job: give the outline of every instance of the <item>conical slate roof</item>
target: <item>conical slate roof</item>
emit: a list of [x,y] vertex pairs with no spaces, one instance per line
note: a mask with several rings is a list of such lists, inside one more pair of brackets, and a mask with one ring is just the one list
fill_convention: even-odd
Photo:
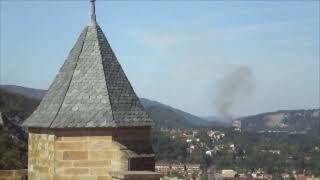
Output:
[[32,127],[55,128],[71,128],[94,127],[134,127],[151,126],[153,123],[144,110],[142,105],[134,91],[111,48],[104,34],[99,26],[96,22],[94,17],[91,24],[84,29],[52,84],[49,89],[47,94],[43,99],[38,107],[28,119],[24,122],[24,126]]

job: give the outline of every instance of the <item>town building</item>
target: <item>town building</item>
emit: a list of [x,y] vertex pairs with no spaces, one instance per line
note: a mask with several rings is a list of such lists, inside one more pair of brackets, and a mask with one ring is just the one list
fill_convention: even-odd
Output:
[[157,162],[155,166],[156,171],[164,175],[169,175],[169,174],[171,170],[171,164],[168,162]]
[[236,171],[227,169],[226,170],[222,170],[221,173],[223,178],[228,177],[236,177],[234,176],[238,173]]
[[232,122],[232,127],[233,127],[235,131],[237,131],[241,132],[241,121],[240,120],[236,120]]
[[159,161],[161,162],[157,162],[155,167],[157,172],[161,173],[163,176],[167,176],[172,174],[174,173],[184,177],[184,179],[194,179],[198,177],[200,177],[201,173],[200,164],[194,164],[188,163],[186,164],[182,163],[178,163]]
[[154,155],[150,140],[150,133],[153,123],[146,113],[118,61],[108,41],[96,20],[95,5],[95,0],[91,0],[92,11],[90,25],[85,27],[69,55],[39,106],[28,119],[24,122],[24,126],[28,127],[28,178],[32,180],[71,179],[128,179],[132,177],[136,179],[160,179],[160,174],[154,173],[155,167]]

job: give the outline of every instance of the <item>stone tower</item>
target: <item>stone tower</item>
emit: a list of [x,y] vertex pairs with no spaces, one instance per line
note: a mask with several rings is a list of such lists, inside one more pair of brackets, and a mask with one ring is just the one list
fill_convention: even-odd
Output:
[[[95,1],[91,0],[92,6],[91,24],[85,27],[62,67],[49,88],[48,92],[32,115],[24,122],[24,126],[28,127],[29,133],[28,158],[28,175],[31,180],[37,179],[41,180],[60,179],[111,179],[112,173],[116,174],[120,172],[134,172],[148,171],[154,171],[154,156],[150,140],[150,131],[153,123],[146,113],[111,48],[103,32],[96,21],[95,8]],[[121,173],[121,177],[125,177],[126,173]],[[149,176],[153,172],[148,172]]]

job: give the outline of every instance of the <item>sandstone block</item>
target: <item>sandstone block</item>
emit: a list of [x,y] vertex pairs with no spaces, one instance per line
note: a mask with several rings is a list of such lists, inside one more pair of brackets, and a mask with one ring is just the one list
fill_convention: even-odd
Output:
[[44,174],[49,172],[49,168],[47,167],[39,167],[38,170],[39,172]]
[[55,151],[55,160],[63,160],[63,151]]
[[56,167],[72,167],[73,166],[73,162],[69,161],[56,161],[55,164]]
[[89,174],[89,169],[87,168],[67,168],[64,170],[64,174],[69,175],[76,175]]
[[96,150],[104,151],[109,149],[111,145],[111,141],[105,141],[100,140],[96,141],[90,141],[87,145],[88,150],[93,150],[98,151]]
[[107,155],[106,151],[89,151],[89,159],[92,160],[104,160],[109,159],[108,157],[108,153]]
[[60,137],[59,136],[58,141],[87,141],[88,139],[88,137],[84,136],[72,136],[68,137]]
[[85,142],[56,142],[56,147],[55,145],[56,150],[84,150],[85,148],[85,144],[86,146]]
[[111,162],[107,160],[102,161],[94,160],[90,160],[86,161],[78,161],[73,163],[73,166],[76,167],[105,167],[109,165],[110,165]]
[[93,175],[97,175],[104,176],[108,175],[108,171],[107,168],[91,168],[90,170],[90,174]]
[[71,175],[70,180],[97,180],[97,177],[95,176],[86,176],[80,175],[82,176],[72,176]]
[[70,176],[56,175],[53,177],[53,180],[71,180],[71,177]]
[[109,180],[111,178],[108,176],[99,176],[98,175],[97,180]]
[[64,173],[64,171],[65,167],[56,167],[54,173],[56,175],[63,175]]
[[66,151],[64,152],[63,153],[63,160],[87,160],[88,158],[88,152],[86,151]]

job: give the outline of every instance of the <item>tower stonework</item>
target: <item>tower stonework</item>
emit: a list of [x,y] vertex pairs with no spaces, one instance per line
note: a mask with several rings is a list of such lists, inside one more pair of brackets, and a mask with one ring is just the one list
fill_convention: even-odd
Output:
[[28,127],[29,136],[28,143],[28,178],[32,180],[71,179],[101,180],[118,179],[160,179],[159,174],[153,173],[155,164],[153,151],[150,140],[150,133],[153,123],[146,113],[140,101],[123,71],[104,34],[96,21],[94,0],[91,0],[93,12],[90,25],[84,29],[52,84],[49,88],[48,92],[32,115],[24,122],[24,126]]

